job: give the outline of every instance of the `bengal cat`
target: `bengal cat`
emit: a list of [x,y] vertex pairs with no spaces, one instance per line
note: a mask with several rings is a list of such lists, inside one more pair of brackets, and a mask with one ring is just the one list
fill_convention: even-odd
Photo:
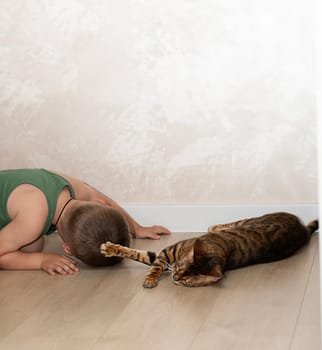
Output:
[[318,219],[304,226],[296,215],[281,212],[269,214],[254,218],[246,219],[231,223],[209,227],[208,233],[198,237],[180,241],[163,249],[158,256],[153,252],[136,250],[108,242],[101,245],[101,253],[106,257],[117,256],[135,260],[151,266],[145,277],[143,285],[146,288],[152,288],[157,286],[161,274],[166,270],[171,270],[172,278],[175,284],[192,287],[205,286],[216,282],[223,278],[224,271],[252,264],[271,262],[287,258],[301,247],[309,242],[312,233],[318,229]]

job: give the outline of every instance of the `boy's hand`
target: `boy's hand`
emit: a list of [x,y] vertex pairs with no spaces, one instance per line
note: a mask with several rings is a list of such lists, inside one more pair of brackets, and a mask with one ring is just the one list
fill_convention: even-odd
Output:
[[53,276],[57,273],[61,275],[69,275],[74,274],[74,273],[79,271],[78,267],[76,266],[77,262],[74,260],[70,258],[63,255],[53,254],[44,254],[43,261],[42,259],[41,269],[48,273],[48,274]]
[[166,228],[162,226],[155,225],[151,227],[148,227],[138,226],[135,233],[133,233],[133,237],[138,238],[145,238],[156,239],[160,239],[160,235],[168,235],[172,233]]

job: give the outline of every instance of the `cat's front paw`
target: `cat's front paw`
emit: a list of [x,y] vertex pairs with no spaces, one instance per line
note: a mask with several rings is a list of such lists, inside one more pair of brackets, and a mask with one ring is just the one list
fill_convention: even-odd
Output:
[[114,243],[108,241],[108,242],[101,244],[100,248],[101,254],[105,257],[111,257],[117,255],[115,248],[115,244],[112,244]]
[[158,280],[156,278],[152,277],[148,277],[150,276],[146,277],[143,283],[143,287],[146,288],[153,288],[157,286],[158,282]]
[[176,285],[180,285],[188,287],[195,287],[195,283],[194,279],[189,276],[185,276],[183,277],[179,280],[174,281],[174,282]]

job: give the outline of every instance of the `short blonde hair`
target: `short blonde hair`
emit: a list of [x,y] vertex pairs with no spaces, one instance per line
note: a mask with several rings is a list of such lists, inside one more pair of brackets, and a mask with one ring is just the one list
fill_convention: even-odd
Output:
[[125,219],[120,212],[113,208],[96,203],[88,202],[79,206],[75,206],[69,209],[68,214],[64,219],[63,231],[66,233],[63,236],[64,240],[68,245],[71,250],[72,254],[86,264],[92,266],[106,266],[113,265],[121,261],[123,258],[115,257],[106,258],[102,255],[100,249],[100,245],[108,241],[122,245],[130,246],[130,235],[128,225]]

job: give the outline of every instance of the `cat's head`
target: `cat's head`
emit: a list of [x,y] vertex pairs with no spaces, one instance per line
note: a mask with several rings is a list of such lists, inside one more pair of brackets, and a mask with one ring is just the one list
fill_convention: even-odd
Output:
[[193,264],[194,260],[194,249],[195,239],[191,239],[183,242],[179,242],[176,252],[175,262],[172,268],[172,278],[175,282],[176,281],[180,280],[190,266]]

